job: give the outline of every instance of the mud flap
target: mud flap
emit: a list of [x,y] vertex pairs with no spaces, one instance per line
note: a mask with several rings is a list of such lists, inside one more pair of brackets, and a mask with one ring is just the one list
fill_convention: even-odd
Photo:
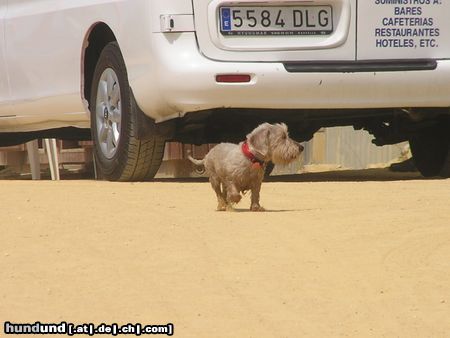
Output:
[[146,115],[139,107],[137,104],[132,93],[134,102],[138,108],[133,110],[137,116],[133,117],[136,119],[138,128],[136,138],[139,140],[143,141],[151,139],[153,137],[158,137],[164,140],[169,140],[173,138],[175,133],[176,124],[176,120],[171,120],[160,123],[156,123],[155,120]]

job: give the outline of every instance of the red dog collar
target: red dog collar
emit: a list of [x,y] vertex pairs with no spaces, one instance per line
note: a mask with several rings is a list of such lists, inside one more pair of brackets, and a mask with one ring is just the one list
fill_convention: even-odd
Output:
[[242,145],[242,151],[246,158],[247,157],[252,163],[254,168],[261,168],[264,166],[265,162],[257,158],[250,150],[249,146],[247,142],[244,142]]

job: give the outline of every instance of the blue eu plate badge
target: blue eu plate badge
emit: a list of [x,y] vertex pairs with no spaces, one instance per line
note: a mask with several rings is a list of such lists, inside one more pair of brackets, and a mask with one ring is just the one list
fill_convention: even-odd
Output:
[[222,8],[220,9],[221,15],[220,14],[221,18],[222,31],[231,31],[231,9],[229,8]]

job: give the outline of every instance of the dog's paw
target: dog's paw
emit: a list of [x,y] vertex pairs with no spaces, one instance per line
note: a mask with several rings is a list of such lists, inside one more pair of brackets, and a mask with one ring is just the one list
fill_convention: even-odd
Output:
[[232,194],[234,195],[229,195],[229,202],[232,203],[236,203],[236,204],[240,202],[242,198],[243,197],[239,194]]
[[232,205],[227,205],[226,210],[228,212],[235,212],[236,211],[233,207]]
[[265,210],[266,209],[259,205],[252,205],[250,209],[251,211],[256,212],[264,212]]
[[216,210],[219,211],[226,211],[227,209],[227,204],[223,201],[219,201],[218,205]]

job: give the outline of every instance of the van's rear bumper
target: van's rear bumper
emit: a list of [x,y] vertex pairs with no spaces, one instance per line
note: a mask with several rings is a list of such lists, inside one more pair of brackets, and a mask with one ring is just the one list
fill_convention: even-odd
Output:
[[[416,107],[450,107],[450,60],[436,60],[433,67],[421,69],[412,69],[356,71],[305,71],[289,72],[282,62],[222,62],[211,60],[200,54],[194,33],[182,33],[175,35],[154,34],[152,69],[147,78],[140,77],[139,81],[130,80],[139,105],[145,113],[159,121],[181,116],[186,113],[216,108],[258,108],[281,109],[322,109]],[[251,74],[250,83],[216,83],[217,74]],[[157,91],[157,95],[147,95],[151,91]],[[405,60],[405,65],[411,62]]]
[[413,59],[411,60],[397,60],[353,61],[338,61],[334,62],[326,61],[288,62],[283,63],[287,71],[293,73],[339,73],[372,72],[383,72],[390,71],[394,72],[403,71],[412,71],[435,70],[437,67],[437,61],[433,59]]

